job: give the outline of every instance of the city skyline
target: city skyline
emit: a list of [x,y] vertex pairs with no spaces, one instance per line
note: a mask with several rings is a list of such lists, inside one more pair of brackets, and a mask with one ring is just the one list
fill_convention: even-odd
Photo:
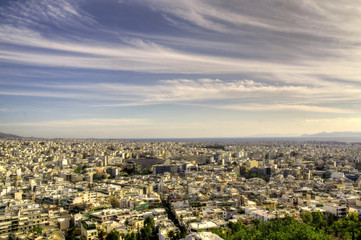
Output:
[[361,131],[361,104],[360,17],[361,7],[354,1],[340,2],[336,1],[316,2],[303,0],[295,2],[281,1],[174,1],[154,0],[60,1],[1,1],[0,9],[0,131],[24,136],[51,137],[140,138],[191,138],[269,136],[294,136],[324,132]]

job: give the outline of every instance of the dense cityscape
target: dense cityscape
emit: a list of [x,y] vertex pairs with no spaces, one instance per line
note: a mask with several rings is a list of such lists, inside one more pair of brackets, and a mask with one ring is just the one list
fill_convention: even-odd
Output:
[[361,240],[361,1],[268,0],[0,0],[0,240],[274,240]]
[[[276,221],[289,221],[293,224],[305,224],[308,228],[309,239],[355,239],[360,236],[358,217],[361,213],[360,185],[361,181],[361,143],[268,141],[252,142],[143,141],[60,139],[0,139],[0,239],[170,239],[248,239],[245,231],[258,239],[267,239],[253,232],[258,224],[270,229],[272,223],[278,226],[290,224]],[[336,231],[334,226],[354,217],[353,229],[345,225]],[[299,237],[284,238],[268,235],[268,239],[294,239]],[[233,235],[242,230],[243,238]],[[317,216],[321,218],[315,223]]]

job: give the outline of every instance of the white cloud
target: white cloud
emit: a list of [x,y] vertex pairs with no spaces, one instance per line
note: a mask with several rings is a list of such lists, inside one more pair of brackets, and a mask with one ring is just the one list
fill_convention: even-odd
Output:
[[[112,70],[117,70],[158,73],[219,74],[256,74],[263,75],[273,81],[292,82],[296,79],[303,80],[312,79],[317,81],[309,81],[309,84],[325,83],[324,78],[337,78],[357,83],[361,82],[361,64],[356,55],[343,55],[326,61],[314,60],[308,60],[302,64],[298,63],[276,63],[269,61],[216,56],[207,54],[198,54],[180,51],[153,43],[140,40],[128,41],[128,45],[84,41],[80,44],[75,42],[59,40],[53,40],[45,38],[38,33],[28,29],[2,25],[0,29],[0,42],[9,43],[30,47],[44,48],[44,51],[22,50],[17,50],[5,48],[0,49],[0,59],[5,62],[16,63],[39,66]],[[353,49],[357,52],[361,52],[361,50]]]
[[11,90],[9,91],[0,91],[0,95],[20,96],[24,96],[41,97],[57,98],[74,99],[88,99],[89,97],[90,96],[80,93],[67,93],[63,92],[45,91],[39,91],[15,90]]
[[107,83],[64,84],[22,84],[22,87],[41,87],[45,91],[22,90],[18,90],[1,91],[0,94],[7,95],[18,95],[48,97],[57,97],[83,99],[92,95],[93,99],[112,100],[133,100],[141,98],[146,102],[152,102],[156,103],[180,101],[199,101],[212,99],[216,100],[227,99],[243,99],[251,97],[265,98],[270,95],[289,96],[297,96],[316,94],[321,94],[320,90],[316,88],[315,89],[305,86],[274,86],[248,80],[243,80],[226,82],[218,79],[202,79],[198,80],[182,79],[170,80],[159,81],[158,84],[145,86],[129,84]]
[[4,18],[4,23],[9,23],[17,27],[24,26],[32,28],[36,28],[40,26],[44,29],[45,24],[52,24],[61,28],[67,28],[90,29],[96,25],[96,21],[94,19],[79,8],[79,0],[74,0],[70,1],[66,0],[59,0],[55,1],[47,0],[29,0],[24,2],[18,1],[12,1],[4,8],[0,8],[0,13]]
[[27,29],[19,29],[7,26],[0,27],[0,39],[2,42],[22,45],[27,46],[44,48],[44,50],[57,50],[64,51],[64,53],[49,51],[42,52],[10,50],[4,49],[0,51],[2,61],[40,66],[49,66],[73,68],[84,68],[95,69],[135,71],[161,73],[233,73],[250,72],[269,73],[270,69],[288,73],[295,71],[304,71],[301,67],[284,65],[258,61],[196,54],[181,52],[152,43],[140,41],[133,41],[131,45],[118,45],[114,44],[102,47],[105,44],[94,42],[84,42],[80,44],[69,42],[52,40],[44,38],[37,33]]
[[[348,100],[361,101],[361,90],[350,87],[344,88],[342,92],[339,85],[323,86],[311,87],[313,86],[291,85],[271,85],[250,80],[224,81],[217,79],[201,79],[197,80],[187,79],[159,80],[156,84],[147,86],[143,85],[110,83],[60,84],[62,83],[34,84],[29,83],[21,85],[21,90],[7,90],[0,91],[0,95],[13,95],[47,97],[55,98],[76,99],[87,101],[89,98],[97,103],[92,102],[91,105],[97,107],[113,106],[124,107],[160,104],[180,104],[209,107],[223,109],[246,111],[291,111],[319,112],[343,114],[348,113],[354,113],[356,110],[350,107],[336,108],[338,107],[321,106],[325,103],[335,104],[335,101]],[[28,87],[31,88],[39,88],[43,91],[23,90]],[[13,88],[19,88],[15,82]],[[252,99],[252,104],[249,103],[249,99]]]
[[[26,83],[28,72],[12,73],[13,78],[22,79],[21,84],[11,83],[4,78],[0,81],[0,95],[27,96],[53,98],[74,99],[93,106],[113,106],[126,107],[159,104],[179,104],[239,111],[258,112],[290,112],[294,112],[325,113],[329,116],[356,116],[360,114],[359,104],[361,100],[361,43],[360,18],[361,8],[356,1],[341,2],[334,0],[317,2],[309,0],[293,1],[280,0],[262,1],[181,0],[177,1],[155,0],[138,1],[141,5],[148,4],[178,28],[179,34],[168,36],[167,26],[161,26],[152,36],[142,33],[125,32],[120,28],[111,29],[102,25],[80,7],[88,1],[52,0],[30,0],[5,4],[8,8],[0,8],[0,57],[1,63],[22,64],[29,66],[52,67],[67,70],[75,68],[98,70],[127,71],[162,74],[188,74],[187,79],[150,80],[145,84],[133,84],[123,78],[121,83],[102,83],[100,77],[97,83],[51,83],[51,79],[62,79],[59,75],[55,77],[42,74],[43,80],[49,76],[49,83],[43,84]],[[102,124],[124,130],[123,125],[129,126],[128,136],[136,129],[131,127],[133,123],[142,130],[151,133],[155,128],[169,130],[193,134],[198,129],[205,131],[219,126],[218,122],[211,123],[204,127],[179,123],[179,127],[165,123],[161,126],[145,126],[147,122],[139,119],[125,119],[121,120],[92,118],[64,121],[17,123],[19,127],[35,128],[60,126],[71,129],[77,127],[102,128]],[[246,133],[251,128],[261,131],[269,129],[281,132],[294,128],[303,133],[336,129],[357,128],[359,122],[344,119],[296,121],[290,123],[279,120],[274,126],[270,123],[261,129],[257,123],[242,121],[250,127],[239,127],[239,120],[225,125],[236,130],[234,134]],[[233,134],[232,130],[220,129],[213,136],[221,136]],[[220,79],[197,79],[200,73],[209,77],[216,73]],[[247,78],[260,80],[238,80]],[[110,128],[106,132],[112,135]],[[224,81],[231,78],[236,80]]]
[[310,112],[325,113],[336,113],[341,114],[350,113],[354,113],[354,111],[353,110],[345,109],[341,109],[328,107],[324,107],[308,105],[303,105],[283,104],[285,105],[277,104],[252,104],[244,105],[240,104],[238,105],[230,105],[218,106],[217,108],[234,110],[251,111],[273,112],[292,111]]
[[[344,118],[340,117],[342,118],[330,118],[312,119],[305,119],[305,122],[308,123],[316,123],[320,124],[327,123],[333,123],[337,122],[342,123],[344,124],[338,124],[340,125],[347,125],[346,123],[358,124],[361,123],[361,118]],[[361,125],[359,125],[359,128],[361,128]]]
[[[9,14],[4,9],[2,13],[9,20],[0,25],[0,41],[4,43],[16,44],[21,46],[42,48],[41,52],[25,48],[20,51],[6,48],[0,49],[1,60],[8,62],[40,66],[135,71],[158,73],[235,74],[262,74],[270,79],[275,76],[279,76],[278,81],[295,81],[292,79],[309,79],[318,75],[320,80],[326,77],[337,78],[361,83],[360,43],[360,26],[361,22],[359,17],[360,7],[354,2],[350,3],[353,7],[348,7],[337,1],[330,1],[319,3],[306,0],[295,2],[277,0],[271,1],[237,1],[227,2],[215,0],[176,1],[154,0],[148,2],[155,10],[184,19],[207,28],[227,29],[232,32],[236,30],[238,25],[245,25],[287,32],[286,36],[272,33],[272,43],[260,42],[256,45],[252,45],[250,40],[244,39],[234,42],[228,34],[222,41],[210,41],[203,39],[180,40],[177,46],[181,46],[185,40],[190,45],[196,42],[198,48],[217,51],[220,46],[225,56],[232,50],[252,55],[252,50],[258,58],[246,57],[224,57],[210,53],[196,54],[192,52],[166,47],[166,43],[173,43],[169,36],[165,36],[164,45],[144,40],[147,36],[141,35],[142,39],[122,38],[122,43],[99,42],[77,37],[44,35],[25,24],[21,24],[22,20],[29,19],[37,24],[44,22],[50,22],[64,26],[76,26],[76,22],[87,23],[100,29],[96,22],[78,7],[78,2],[63,1],[58,2],[41,0],[43,1],[28,1],[24,6],[15,1]],[[319,39],[294,35],[288,33],[309,31]],[[256,41],[264,35],[257,28],[253,28],[248,32],[257,36]],[[331,54],[324,58],[319,58],[316,54]],[[282,61],[284,55],[289,58]],[[162,40],[162,35],[155,39]],[[306,51],[309,56],[302,56]],[[327,41],[322,37],[329,37]],[[268,49],[275,49],[276,53]],[[342,18],[349,20],[344,22]]]
[[101,128],[110,128],[108,127],[125,128],[131,126],[144,126],[149,125],[149,121],[146,119],[121,118],[119,119],[113,118],[92,118],[88,119],[84,119],[62,120],[47,121],[27,122],[1,123],[0,124],[1,127],[33,127],[56,128],[90,128],[94,127]]
[[319,37],[320,36],[345,40],[350,40],[350,36],[344,36],[345,32],[357,39],[357,34],[360,30],[358,27],[361,22],[360,17],[361,9],[357,1],[350,1],[346,4],[336,0],[314,2],[310,0],[292,1],[277,0],[269,1],[245,1],[239,0],[235,1],[207,0],[178,1],[156,0],[147,0],[148,4],[156,11],[160,11],[165,13],[168,19],[174,22],[179,18],[187,21],[191,24],[210,30],[237,34],[241,31],[246,31],[241,28],[243,26],[250,26],[278,32],[307,34]]

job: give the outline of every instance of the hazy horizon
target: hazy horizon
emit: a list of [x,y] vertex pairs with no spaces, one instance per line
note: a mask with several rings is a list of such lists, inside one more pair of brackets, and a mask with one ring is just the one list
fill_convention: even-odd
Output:
[[289,137],[324,132],[361,132],[361,32],[360,5],[355,1],[340,2],[335,0],[320,2],[304,0],[292,2],[279,0],[263,1],[243,1],[198,0],[190,1],[140,0],[106,0],[102,1],[62,0],[58,1],[42,0],[5,0],[0,3],[0,131],[23,136],[79,138],[237,138],[272,135]]

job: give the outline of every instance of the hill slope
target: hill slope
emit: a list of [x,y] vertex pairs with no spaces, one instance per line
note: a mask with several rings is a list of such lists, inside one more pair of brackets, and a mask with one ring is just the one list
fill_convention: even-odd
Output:
[[21,137],[16,135],[4,133],[0,132],[0,138],[23,138]]
[[331,138],[338,137],[346,138],[351,137],[361,137],[361,132],[320,132],[322,133],[310,134],[305,134],[300,137],[333,137]]

